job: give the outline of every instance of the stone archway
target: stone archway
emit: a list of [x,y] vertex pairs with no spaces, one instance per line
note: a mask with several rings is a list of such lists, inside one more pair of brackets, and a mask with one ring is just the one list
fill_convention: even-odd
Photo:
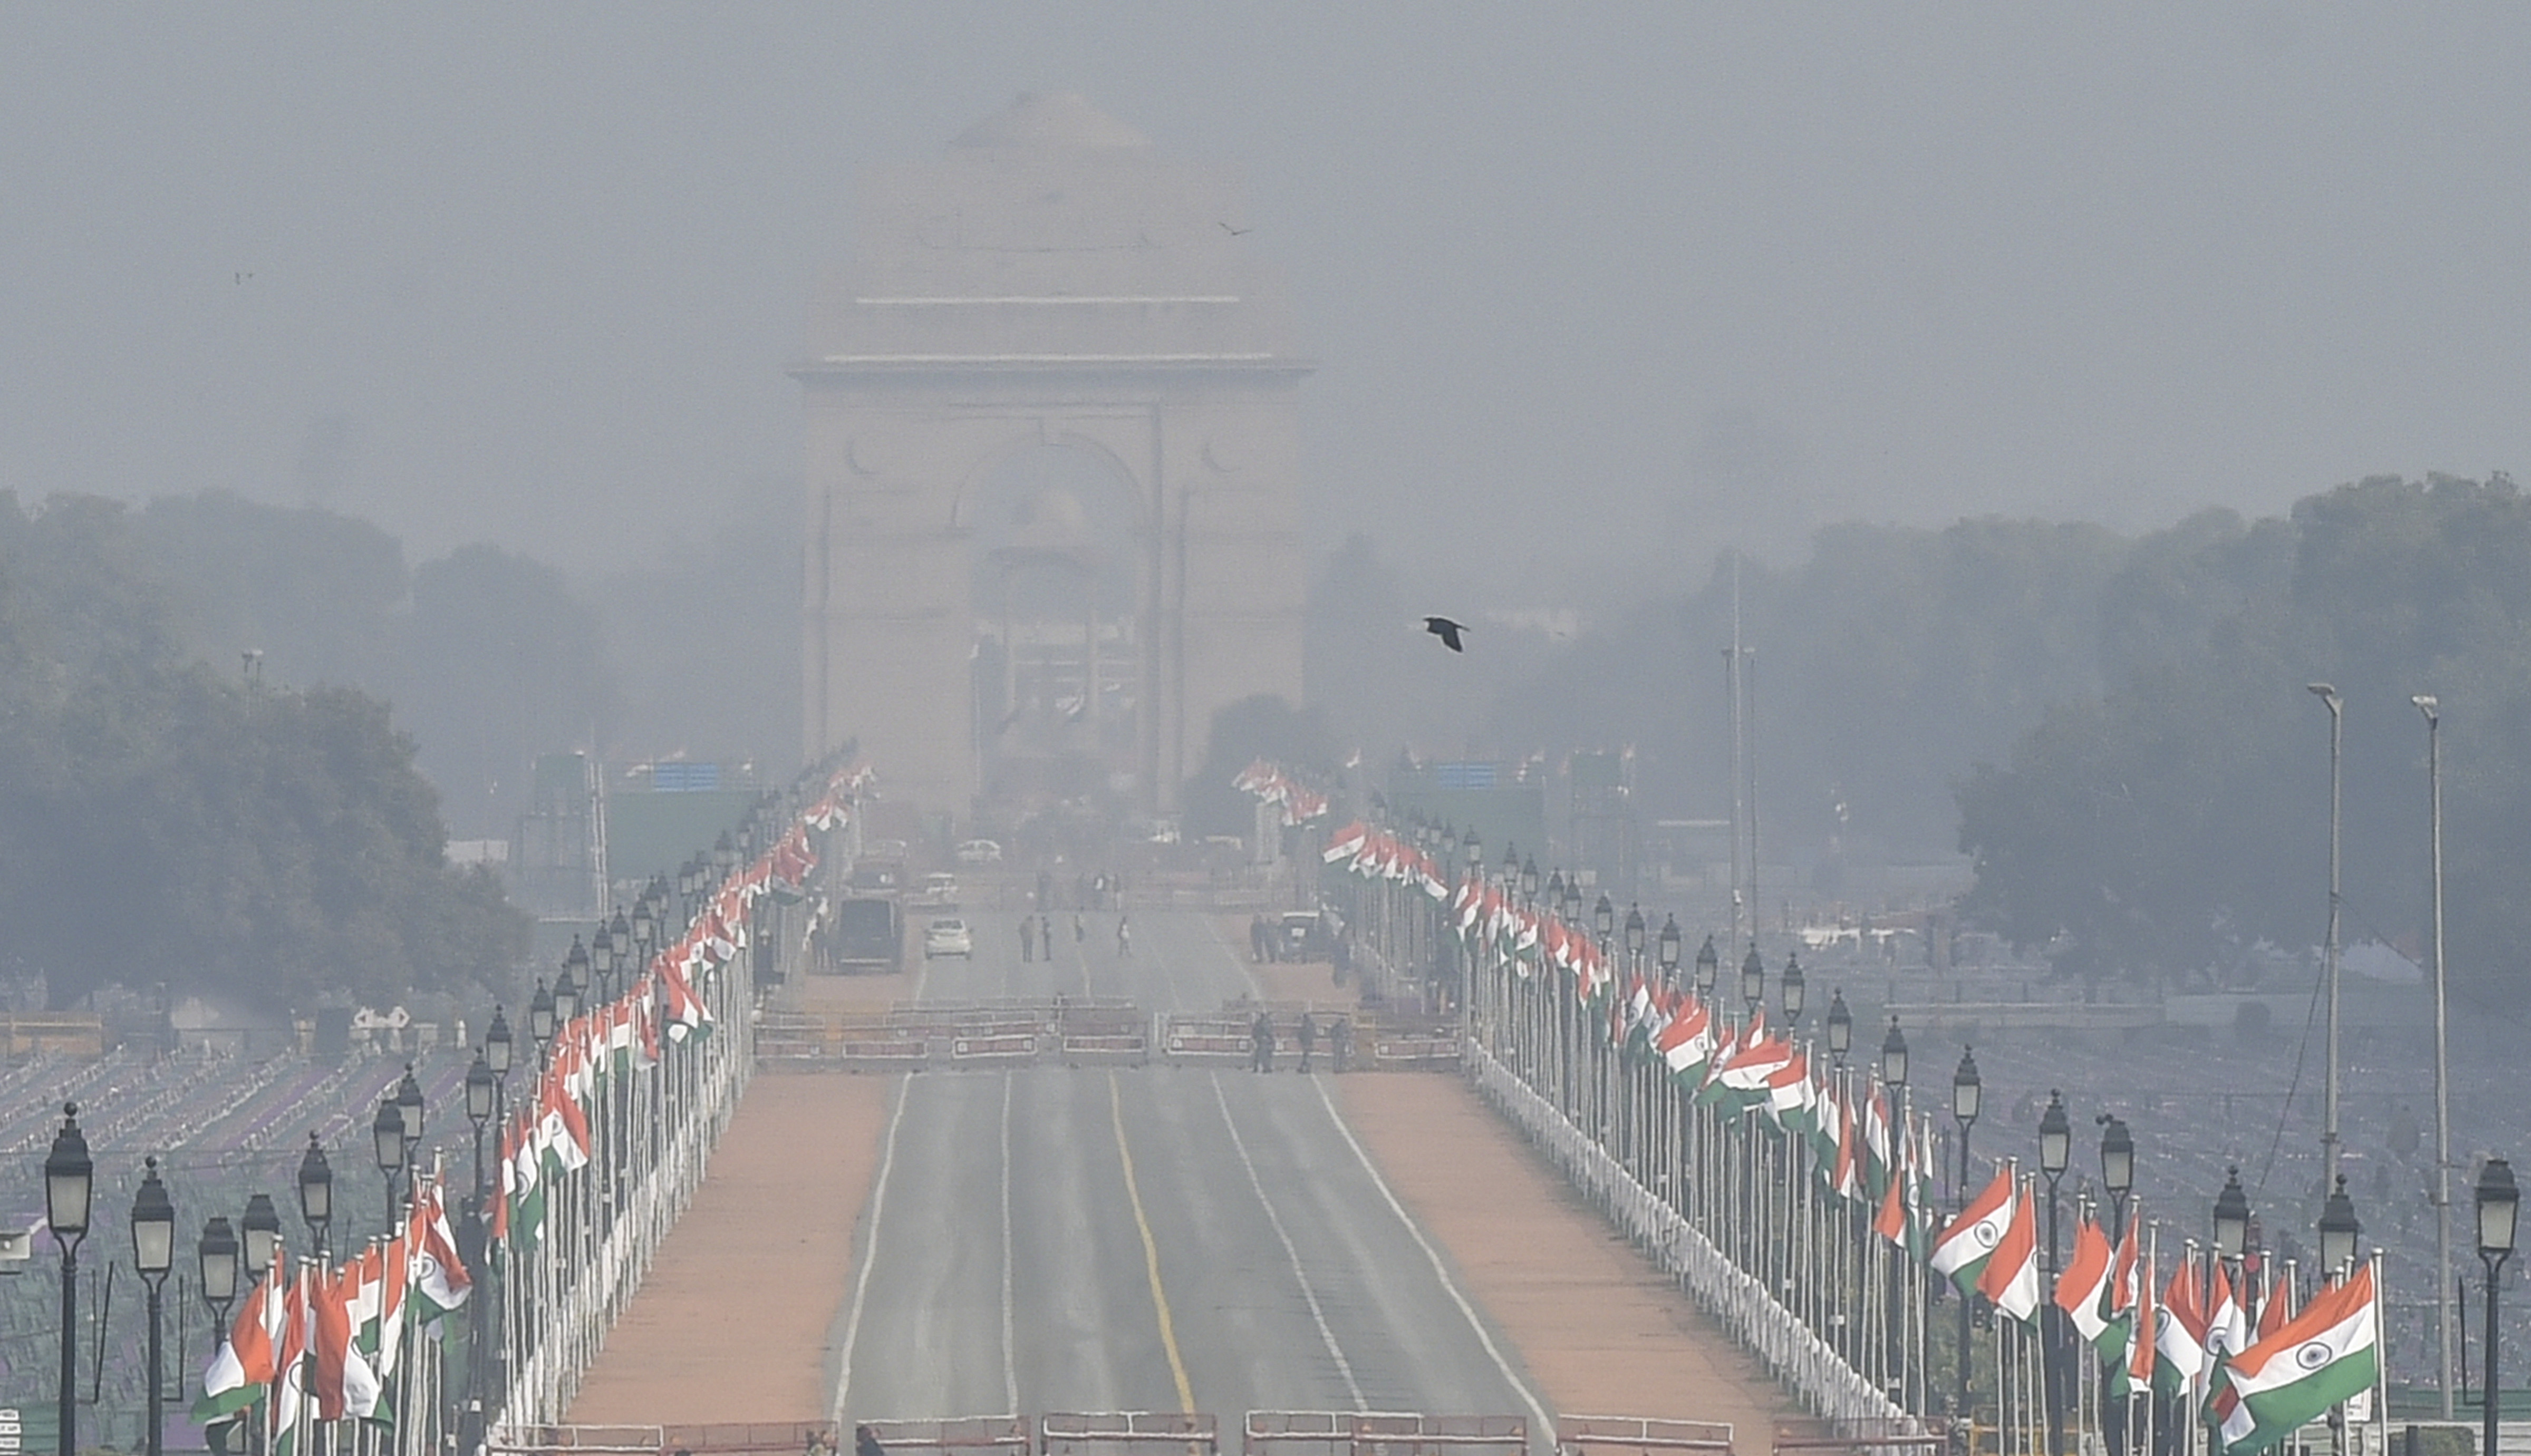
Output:
[[[963,817],[984,794],[1097,789],[1142,813],[1171,813],[1216,708],[1257,692],[1299,700],[1304,571],[1297,532],[1294,388],[1312,367],[1287,348],[1285,311],[1271,276],[1246,256],[1236,189],[1215,173],[1160,159],[1149,142],[1074,96],[1028,97],[961,137],[941,162],[879,173],[865,186],[863,247],[812,310],[813,354],[790,370],[803,383],[809,430],[805,734],[812,756],[856,736],[898,797]],[[1082,625],[1066,635],[1056,606],[1068,601]]]

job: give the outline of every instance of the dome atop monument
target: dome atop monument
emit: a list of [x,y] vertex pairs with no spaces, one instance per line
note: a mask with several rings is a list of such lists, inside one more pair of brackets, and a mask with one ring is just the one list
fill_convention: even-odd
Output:
[[1010,107],[974,125],[955,139],[952,144],[963,147],[1060,150],[1145,148],[1152,146],[1148,138],[1099,111],[1076,92],[1022,93]]

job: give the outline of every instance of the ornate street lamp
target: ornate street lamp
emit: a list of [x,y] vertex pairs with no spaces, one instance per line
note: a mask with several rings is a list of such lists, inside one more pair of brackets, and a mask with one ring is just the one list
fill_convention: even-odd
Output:
[[1789,1028],[1797,1029],[1806,1008],[1806,977],[1799,965],[1796,954],[1788,954],[1786,965],[1781,977],[1780,989],[1783,1008]]
[[557,1010],[554,994],[543,978],[539,976],[530,1002],[528,1020],[530,1037],[536,1048],[540,1064],[555,1035]]
[[489,1065],[486,1053],[479,1047],[466,1076],[464,1087],[466,1115],[473,1126],[475,1192],[479,1199],[484,1189],[483,1143],[485,1129],[494,1114],[498,1085]]
[[1894,1089],[1902,1089],[1907,1085],[1908,1062],[1908,1046],[1900,1028],[1897,1016],[1893,1012],[1881,1050],[1881,1077],[1885,1086]]
[[1581,924],[1584,912],[1580,879],[1578,873],[1566,880],[1560,911],[1561,918],[1569,927],[1578,928]]
[[328,1232],[334,1212],[330,1164],[315,1133],[312,1129],[297,1174],[297,1192],[303,1218],[309,1230],[312,1254],[321,1260],[328,1253]]
[[281,1223],[275,1206],[268,1193],[257,1192],[252,1196],[240,1225],[240,1241],[244,1271],[251,1284],[260,1283],[272,1265],[281,1238]]
[[567,963],[554,981],[552,992],[554,1017],[558,1029],[569,1027],[581,1014],[583,999],[583,985],[574,976],[572,967]]
[[161,1456],[163,1445],[163,1396],[162,1299],[164,1282],[173,1264],[176,1214],[153,1155],[144,1159],[144,1175],[129,1216],[136,1269],[143,1280],[146,1293],[147,1326],[146,1355],[149,1382],[146,1400],[145,1456]]
[[2125,1205],[2133,1188],[2135,1146],[2129,1129],[2121,1118],[2104,1112],[2096,1119],[2104,1129],[2100,1145],[2103,1185],[2112,1202],[2113,1241],[2123,1239]]
[[1640,969],[1646,942],[1647,926],[1639,907],[1630,905],[1624,924],[1623,934],[1631,968]]
[[1844,1066],[1852,1044],[1853,1019],[1839,987],[1832,989],[1831,1001],[1825,1018],[1827,1041],[1834,1066],[1840,1069]]
[[1740,992],[1752,1018],[1758,1014],[1765,998],[1765,980],[1763,965],[1754,940],[1740,970]]
[[1657,940],[1659,962],[1664,986],[1675,991],[1677,986],[1683,937],[1673,915],[1665,916],[1663,927]]
[[613,980],[617,956],[615,940],[610,925],[601,919],[593,932],[589,946],[590,985],[601,1002],[613,1000]]
[[1472,878],[1480,877],[1483,865],[1483,850],[1481,837],[1472,825],[1466,831],[1460,842],[1463,861],[1468,876]]
[[422,1138],[425,1105],[423,1093],[415,1076],[414,1064],[406,1063],[402,1077],[395,1091],[395,1101],[402,1120],[408,1155]]
[[229,1308],[235,1298],[240,1270],[241,1254],[239,1241],[231,1221],[224,1215],[214,1215],[207,1219],[197,1243],[197,1282],[202,1297],[211,1314],[216,1350],[227,1341]]
[[487,1028],[482,1048],[482,1056],[497,1085],[505,1081],[511,1068],[514,1054],[514,1037],[502,1007],[498,1003]]
[[393,1095],[381,1098],[371,1125],[373,1155],[385,1186],[386,1211],[385,1226],[392,1235],[396,1211],[395,1175],[403,1166],[407,1153],[405,1119]]
[[2501,1269],[2513,1251],[2517,1232],[2519,1192],[2507,1159],[2492,1156],[2485,1164],[2475,1190],[2478,1224],[2478,1249],[2486,1273],[2484,1296],[2485,1309],[2482,1452],[2498,1451],[2498,1423],[2502,1401],[2499,1380],[2498,1299]]
[[2357,1256],[2361,1224],[2346,1187],[2346,1176],[2342,1173],[2335,1178],[2335,1186],[2326,1201],[2318,1223],[2323,1280],[2334,1284],[2343,1277]]
[[[1956,1206],[1964,1212],[1971,1198],[1971,1130],[1979,1115],[1982,1097],[1982,1082],[1970,1047],[1965,1045],[1952,1082],[1952,1110],[1961,1134]],[[1970,1394],[1971,1308],[1974,1300],[1964,1297],[1959,1301],[1957,1409],[1964,1413],[1968,1411]]]
[[1602,892],[1598,897],[1591,911],[1591,920],[1594,936],[1598,944],[1604,950],[1608,947],[1616,924],[1613,903],[1605,892]]
[[2230,1262],[2240,1260],[2245,1250],[2250,1213],[2245,1192],[2239,1182],[2237,1166],[2227,1167],[2227,1180],[2215,1201],[2213,1211],[2215,1251],[2219,1259]]
[[61,1250],[60,1375],[57,1416],[59,1456],[75,1456],[77,1408],[76,1334],[76,1257],[89,1225],[94,1169],[85,1141],[76,1122],[76,1103],[65,1103],[63,1121],[45,1160],[47,1225]]
[[1695,991],[1701,1001],[1710,1001],[1718,976],[1718,954],[1713,937],[1710,933],[1705,939],[1695,959]]
[[1563,911],[1567,889],[1567,881],[1559,867],[1550,873],[1546,889],[1546,903],[1548,909],[1560,916]]
[[[590,953],[580,937],[575,934],[556,983],[557,1015],[559,1023],[566,1026],[575,1018],[587,993],[593,989]],[[568,1009],[561,1003],[567,987],[574,998]]]

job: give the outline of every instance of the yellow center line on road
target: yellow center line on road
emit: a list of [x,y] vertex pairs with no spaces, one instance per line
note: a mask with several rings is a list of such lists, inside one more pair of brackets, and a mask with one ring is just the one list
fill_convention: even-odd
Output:
[[1182,1412],[1193,1413],[1196,1409],[1191,1385],[1175,1336],[1172,1316],[1162,1281],[1155,1241],[1141,1201],[1122,1117],[1120,1088],[1114,1072],[1110,1071],[1111,1115],[1123,1175],[1124,1186],[1146,1257],[1147,1274],[1156,1315],[1157,1328],[1174,1381]]

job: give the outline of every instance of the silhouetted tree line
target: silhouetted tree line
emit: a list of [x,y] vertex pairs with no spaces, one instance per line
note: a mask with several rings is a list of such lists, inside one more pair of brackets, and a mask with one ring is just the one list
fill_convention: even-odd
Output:
[[[436,791],[415,768],[413,740],[395,730],[383,701],[348,687],[291,688],[214,667],[189,649],[187,627],[200,586],[168,575],[171,529],[104,500],[57,496],[30,510],[0,496],[0,955],[17,975],[41,975],[56,1006],[109,983],[222,992],[267,1006],[310,1006],[327,994],[383,999],[415,987],[460,989],[505,972],[525,950],[528,925],[489,873],[447,867]],[[310,624],[313,642],[342,625]]]

